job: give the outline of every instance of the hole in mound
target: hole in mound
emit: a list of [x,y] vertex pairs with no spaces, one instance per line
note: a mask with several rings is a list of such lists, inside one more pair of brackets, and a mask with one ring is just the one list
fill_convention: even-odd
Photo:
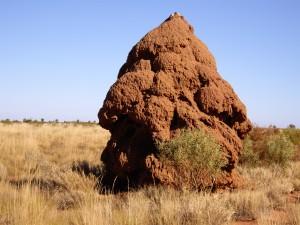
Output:
[[186,127],[186,122],[182,119],[180,118],[178,113],[177,110],[178,109],[175,109],[173,115],[173,117],[171,121],[170,130],[173,131],[177,129],[180,129]]

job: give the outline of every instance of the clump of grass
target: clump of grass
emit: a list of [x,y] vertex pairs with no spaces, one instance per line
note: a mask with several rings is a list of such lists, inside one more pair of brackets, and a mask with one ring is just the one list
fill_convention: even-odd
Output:
[[291,205],[290,208],[291,213],[289,218],[290,218],[291,223],[289,224],[295,224],[299,225],[300,223],[300,206],[299,204],[297,205]]
[[0,181],[3,180],[5,180],[7,175],[7,170],[5,166],[0,162]]
[[263,215],[262,217],[258,219],[258,224],[261,225],[299,225],[300,223],[300,206],[297,204],[288,204],[290,205],[286,206],[285,211],[277,211],[277,213],[275,213],[271,214],[271,216],[267,214]]
[[180,168],[188,168],[192,170],[202,170],[206,171],[211,174],[215,174],[219,172],[221,168],[225,165],[225,160],[222,154],[221,148],[219,144],[214,140],[214,138],[202,130],[198,129],[191,130],[183,130],[178,137],[173,138],[169,141],[163,142],[158,144],[159,155],[161,160],[174,166]]
[[227,195],[228,199],[228,203],[233,207],[235,213],[233,215],[233,219],[238,220],[253,220],[259,218],[263,213],[267,212],[268,208],[272,205],[271,204],[269,200],[263,191],[252,191],[244,190],[242,191],[233,193],[229,195]]

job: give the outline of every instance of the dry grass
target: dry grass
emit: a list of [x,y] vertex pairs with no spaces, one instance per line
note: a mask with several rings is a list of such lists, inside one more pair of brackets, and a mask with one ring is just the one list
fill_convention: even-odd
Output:
[[45,166],[45,164],[50,163],[54,164],[59,167],[63,167],[77,160],[84,159],[92,163],[99,163],[99,155],[105,144],[110,134],[96,125],[86,126],[67,124],[42,124],[14,123],[16,124],[0,125],[0,152],[1,150],[0,160],[1,164],[6,168],[8,176],[18,176],[27,175],[28,171],[34,167],[39,166]]
[[[95,187],[97,180],[93,177],[85,177],[73,172],[71,168],[74,161],[86,160],[91,165],[99,164],[99,155],[108,140],[109,134],[96,125],[87,126],[56,124],[25,124],[21,123],[5,125],[0,123],[0,225],[66,225],[93,225],[170,224],[195,224],[212,225],[231,224],[234,220],[245,219],[255,219],[261,225],[278,224],[300,224],[300,204],[288,202],[287,197],[290,191],[299,189],[300,171],[300,162],[294,162],[291,166],[284,170],[275,167],[263,168],[238,168],[248,182],[244,189],[232,192],[216,193],[199,193],[188,191],[181,192],[170,189],[158,187],[143,188],[138,191],[114,195],[110,194],[99,194]],[[284,222],[276,221],[271,214],[275,212],[284,212]]]

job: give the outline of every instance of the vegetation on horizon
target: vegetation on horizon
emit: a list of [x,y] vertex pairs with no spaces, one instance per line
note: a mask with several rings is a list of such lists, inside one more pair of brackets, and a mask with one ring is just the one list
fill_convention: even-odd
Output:
[[0,120],[0,123],[5,124],[23,123],[33,124],[38,125],[46,124],[50,124],[54,125],[59,123],[68,124],[72,124],[89,125],[96,125],[98,124],[97,121],[82,121],[78,120],[72,121],[60,121],[57,119],[53,120],[49,120],[47,121],[43,118],[40,119],[40,120],[28,118],[24,118],[23,120],[12,120],[8,119]]

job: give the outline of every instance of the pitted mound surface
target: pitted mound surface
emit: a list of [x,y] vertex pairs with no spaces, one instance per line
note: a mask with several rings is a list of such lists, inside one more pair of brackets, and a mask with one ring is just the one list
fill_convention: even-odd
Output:
[[98,114],[100,125],[111,132],[111,138],[102,154],[101,159],[105,164],[107,172],[104,182],[116,185],[121,185],[125,182],[127,187],[129,181],[130,185],[139,185],[154,182],[177,185],[174,170],[163,165],[156,156],[154,142],[158,140],[163,141],[168,140],[175,136],[181,128],[197,128],[204,129],[213,136],[220,143],[228,161],[222,175],[216,183],[220,186],[234,186],[234,170],[242,145],[241,140],[251,129],[251,122],[247,119],[245,107],[228,83],[220,77],[217,71],[215,59],[204,44],[194,35],[192,27],[176,12],[159,26],[144,36],[132,49],[129,54],[126,62],[120,69],[117,80],[108,92],[103,105]]

